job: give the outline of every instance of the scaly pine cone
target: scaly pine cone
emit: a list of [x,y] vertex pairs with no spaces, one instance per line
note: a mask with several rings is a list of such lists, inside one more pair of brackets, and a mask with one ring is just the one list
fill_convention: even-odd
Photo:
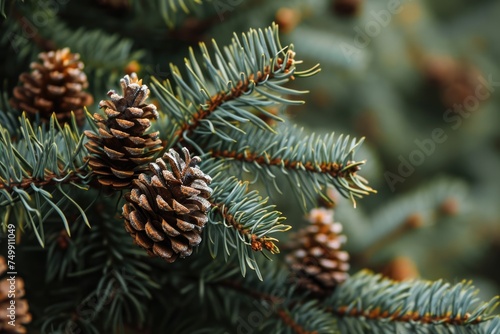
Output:
[[[188,150],[183,147],[184,160],[172,149],[161,158],[156,159],[156,163],[150,163],[149,166],[154,175],[151,177],[143,173],[134,182],[135,188],[129,193],[124,196],[128,202],[123,207],[123,214],[125,221],[125,228],[133,237],[136,243],[147,250],[149,254],[159,256],[171,264],[179,257],[183,258],[191,255],[193,248],[200,244],[202,230],[208,219],[206,214],[211,205],[207,198],[212,194],[212,190],[208,185],[211,181],[210,177],[202,172],[197,165],[202,160],[196,156],[191,158]],[[164,159],[167,159],[171,170],[169,170]]]
[[48,122],[54,112],[60,124],[71,121],[71,112],[74,112],[77,124],[81,126],[85,120],[85,115],[83,107],[93,103],[93,97],[82,90],[88,87],[87,77],[83,71],[84,65],[79,59],[79,54],[71,54],[69,48],[65,48],[60,50],[40,53],[38,57],[42,60],[42,64],[35,62],[31,63],[32,73],[22,73],[19,78],[23,85],[15,87],[13,91],[13,96],[10,100],[11,105],[16,109],[26,112],[31,119],[36,119],[37,114],[41,122]]
[[311,210],[309,217],[310,225],[303,229],[293,236],[291,245],[294,250],[292,253],[287,255],[286,260],[297,279],[297,285],[301,288],[319,295],[324,295],[332,291],[334,287],[346,280],[348,276],[347,271],[349,267],[348,261],[349,257],[348,253],[340,250],[341,246],[345,241],[345,236],[339,234],[343,227],[338,223],[333,223],[333,210],[320,208]]
[[160,132],[146,133],[151,124],[150,120],[159,118],[155,105],[145,103],[149,93],[148,87],[142,84],[142,80],[138,80],[137,76],[134,72],[131,76],[127,76],[120,80],[123,97],[112,90],[108,92],[109,100],[104,100],[99,103],[100,108],[105,108],[106,117],[94,113],[94,119],[98,127],[98,133],[87,131],[83,132],[90,139],[85,145],[91,154],[89,158],[89,165],[98,176],[98,180],[100,184],[118,189],[122,189],[130,187],[133,180],[137,178],[139,174],[147,170],[147,164],[153,160],[157,152],[162,150],[161,141],[158,137]]
[[[13,280],[9,280],[9,276],[4,278],[0,279],[0,333],[27,333],[27,329],[23,325],[30,323],[32,318],[31,314],[29,312],[29,306],[27,300],[22,298],[25,294],[23,278],[17,277],[15,279],[15,283]],[[0,276],[4,275],[7,269],[6,259],[0,255]],[[13,320],[9,317],[11,313],[9,312],[14,312],[15,316],[15,326],[9,325],[9,321]],[[13,285],[15,288],[15,299],[8,298]],[[15,311],[8,310],[11,305],[11,300],[15,300]]]

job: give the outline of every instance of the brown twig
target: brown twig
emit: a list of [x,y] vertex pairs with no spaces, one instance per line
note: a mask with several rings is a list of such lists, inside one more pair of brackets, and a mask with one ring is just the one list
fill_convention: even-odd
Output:
[[[258,71],[256,76],[254,73],[249,74],[245,80],[237,82],[235,86],[229,92],[220,92],[211,97],[205,104],[205,106],[202,106],[193,114],[190,122],[186,122],[182,127],[177,130],[174,136],[179,143],[185,140],[182,134],[186,132],[189,133],[198,127],[201,121],[209,116],[219,107],[223,104],[239,97],[250,89],[250,84],[253,83],[256,85],[274,77],[274,73],[283,67],[284,67],[283,72],[287,74],[294,63],[292,57],[290,56],[286,64],[283,63],[283,59],[278,58],[273,70],[268,64],[265,68],[263,72]],[[294,80],[293,75],[289,79]]]
[[301,325],[297,324],[287,311],[283,309],[279,309],[277,312],[278,315],[286,325],[292,329],[295,333],[300,334],[316,334],[319,332],[317,331],[308,331],[304,329]]
[[282,166],[287,169],[296,169],[303,168],[310,172],[323,173],[331,175],[333,177],[339,177],[343,178],[351,174],[355,174],[359,170],[359,166],[355,165],[351,168],[344,170],[342,165],[334,162],[325,162],[317,163],[309,162],[303,163],[299,161],[294,161],[278,158],[270,159],[268,155],[260,155],[254,152],[247,150],[243,153],[238,153],[234,151],[230,151],[226,150],[222,151],[211,151],[211,156],[218,158],[230,158],[241,161],[251,163],[257,163],[261,165]]
[[[466,313],[460,316],[452,317],[450,313],[434,315],[426,314],[421,314],[411,311],[401,314],[399,310],[391,314],[387,310],[383,311],[379,308],[368,310],[353,308],[351,309],[347,306],[341,306],[336,308],[327,308],[324,310],[338,317],[360,317],[372,320],[377,320],[381,319],[399,322],[416,322],[424,324],[436,324],[465,325],[470,317],[470,313]],[[270,302],[275,306],[284,302],[282,298],[276,296],[255,291],[245,287],[233,281],[223,281],[218,283],[225,287],[232,289],[245,294],[253,298]],[[311,334],[316,332],[307,332],[295,322],[283,308],[279,308],[276,312],[283,321],[297,333],[302,334]],[[473,321],[466,324],[477,324],[483,321],[481,317],[478,317]]]
[[263,301],[269,302],[270,304],[274,306],[272,309],[274,313],[276,313],[288,327],[292,328],[295,333],[300,334],[317,334],[317,331],[308,331],[304,329],[301,325],[297,324],[284,308],[275,307],[284,302],[282,298],[272,295],[249,289],[234,281],[226,280],[216,283],[226,288],[230,288],[231,289],[249,296],[249,297]]
[[0,190],[6,190],[11,193],[15,187],[23,189],[29,188],[33,184],[38,187],[57,184],[65,184],[73,182],[77,182],[81,180],[79,173],[81,171],[72,171],[70,176],[69,176],[63,181],[55,181],[56,178],[60,179],[65,177],[69,174],[63,175],[65,174],[57,175],[54,173],[49,173],[45,175],[44,179],[36,179],[29,177],[25,177],[19,182],[7,182],[0,180]]
[[227,223],[233,227],[237,230],[242,234],[247,236],[251,244],[252,251],[261,251],[265,249],[274,254],[278,252],[278,247],[269,238],[263,237],[258,237],[254,234],[249,231],[249,229],[245,228],[229,213],[229,209],[222,203],[218,203],[213,205],[218,208],[221,213],[224,217]]
[[[457,315],[456,317],[452,318],[450,313],[434,315],[426,314],[420,314],[417,312],[408,312],[401,314],[399,310],[393,313],[389,313],[387,310],[383,311],[379,308],[371,310],[365,310],[354,308],[349,310],[349,306],[342,306],[335,309],[328,309],[329,312],[341,317],[361,317],[372,320],[383,319],[388,319],[392,321],[405,322],[417,322],[425,324],[441,324],[464,325],[471,315],[467,313],[461,316]],[[479,323],[483,320],[479,317],[470,323],[475,324]]]

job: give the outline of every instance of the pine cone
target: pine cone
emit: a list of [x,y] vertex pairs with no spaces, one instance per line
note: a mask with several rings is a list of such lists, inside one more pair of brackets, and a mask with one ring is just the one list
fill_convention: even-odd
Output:
[[349,256],[347,252],[340,250],[341,246],[345,241],[345,236],[339,234],[342,229],[341,223],[333,223],[333,210],[321,208],[311,210],[309,217],[311,225],[300,231],[292,237],[291,248],[295,250],[285,258],[297,279],[297,285],[301,288],[322,296],[332,291],[334,287],[346,280],[348,276],[346,272],[349,268],[348,260]]
[[60,124],[71,121],[71,112],[74,112],[77,124],[81,126],[85,120],[85,115],[83,107],[93,103],[93,97],[82,90],[88,87],[87,77],[83,71],[84,65],[79,59],[79,54],[71,54],[69,48],[65,48],[60,50],[40,53],[38,57],[42,60],[42,64],[35,62],[31,63],[32,73],[22,73],[19,78],[23,85],[15,87],[13,91],[13,96],[10,100],[11,105],[16,109],[26,112],[31,119],[36,119],[37,115],[40,121],[48,122],[54,111]]
[[151,124],[150,120],[159,118],[155,105],[145,103],[149,93],[148,87],[142,84],[142,80],[138,80],[137,76],[134,72],[130,77],[126,75],[120,82],[122,87],[123,97],[112,90],[108,92],[109,100],[104,100],[99,103],[100,108],[105,108],[106,117],[94,113],[94,119],[98,127],[98,133],[90,131],[84,131],[89,140],[85,145],[92,154],[89,158],[89,165],[98,176],[98,180],[100,184],[118,189],[130,187],[133,180],[137,178],[139,174],[147,170],[147,164],[154,160],[155,154],[162,149],[161,141],[158,137],[159,132],[146,134]]
[[[212,189],[208,185],[211,181],[210,177],[202,172],[197,165],[201,160],[198,156],[191,158],[188,150],[183,147],[184,160],[172,149],[161,158],[157,159],[155,164],[150,162],[149,166],[154,175],[150,177],[144,173],[139,175],[138,179],[134,181],[135,188],[129,193],[124,196],[128,202],[123,207],[123,214],[125,221],[125,228],[133,237],[136,243],[147,250],[149,254],[161,257],[171,264],[179,257],[183,258],[189,256],[192,252],[193,247],[200,243],[202,230],[208,219],[206,214],[211,205],[207,199],[212,193]],[[164,159],[167,159],[171,170],[168,169]]]
[[[32,317],[29,311],[29,306],[26,300],[21,298],[25,295],[24,282],[22,278],[16,276],[15,280],[10,280],[8,276],[4,278],[0,279],[0,333],[27,333],[27,329],[23,325],[27,324],[31,321]],[[6,259],[0,255],[0,276],[4,275],[7,269]],[[9,322],[13,320],[10,317],[12,311],[15,316],[15,326],[10,325]],[[10,299],[9,295],[13,286],[15,297]],[[11,305],[12,300],[15,300],[14,309]]]

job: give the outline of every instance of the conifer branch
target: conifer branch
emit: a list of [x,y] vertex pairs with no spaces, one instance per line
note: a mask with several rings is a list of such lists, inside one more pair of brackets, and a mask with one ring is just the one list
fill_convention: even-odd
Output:
[[[274,210],[274,205],[267,205],[267,200],[260,197],[256,191],[248,191],[248,183],[240,181],[233,177],[221,181],[219,173],[213,177],[212,187],[214,191],[210,200],[213,207],[209,214],[209,219],[211,226],[207,227],[210,251],[213,257],[216,257],[220,246],[224,251],[225,260],[236,249],[242,274],[245,275],[247,265],[256,271],[259,277],[261,276],[255,256],[255,252],[259,251],[267,257],[263,250],[267,250],[272,254],[278,253],[279,249],[275,244],[278,240],[271,234],[288,231],[291,227],[280,222],[284,219],[279,211]],[[214,161],[209,161],[201,168],[208,170],[207,166]],[[214,175],[215,171],[208,171],[207,174]],[[216,165],[212,169],[217,170],[221,166]]]
[[221,92],[212,96],[206,101],[204,105],[200,106],[196,112],[192,116],[191,121],[184,123],[176,132],[174,136],[179,138],[179,143],[184,140],[183,134],[189,137],[192,132],[198,127],[203,120],[207,118],[216,110],[226,103],[247,94],[252,90],[253,85],[258,86],[275,77],[274,73],[280,71],[287,73],[293,64],[293,59],[289,59],[284,65],[282,59],[278,58],[272,70],[268,64],[265,68],[263,72],[259,71],[254,76],[254,73],[250,73],[248,77],[235,83],[234,87],[230,90],[226,92]]
[[[85,228],[75,228],[75,234],[71,241],[72,245],[69,250],[60,248],[56,242],[48,246],[51,257],[47,259],[47,282],[57,285],[58,289],[50,289],[48,293],[52,302],[50,306],[44,310],[46,314],[42,326],[47,329],[53,327],[63,330],[70,328],[75,331],[90,332],[99,328],[112,332],[129,321],[136,321],[138,325],[145,322],[147,311],[147,301],[151,299],[159,284],[151,279],[152,271],[144,253],[132,245],[132,241],[112,212],[108,212],[107,207],[115,205],[116,196],[94,205],[88,214],[94,222],[92,230]],[[67,303],[67,293],[75,296],[76,302]],[[92,313],[92,319],[88,318],[89,309]],[[53,263],[57,258],[61,262]]]
[[233,151],[223,150],[225,151],[210,151],[213,158],[227,158],[247,163],[256,163],[260,165],[279,166],[288,169],[302,169],[309,172],[329,174],[333,177],[337,177],[346,178],[354,174],[359,170],[359,166],[364,162],[353,163],[343,166],[335,162],[322,162],[316,163],[312,161],[308,161],[304,163],[300,161],[294,161],[278,158],[271,159],[271,156],[267,153],[260,154],[245,149],[244,153],[240,153]]
[[228,142],[212,137],[206,145],[213,157],[241,164],[245,167],[237,169],[253,172],[257,178],[261,177],[266,181],[271,180],[276,190],[281,192],[274,179],[276,175],[271,168],[278,169],[282,174],[286,175],[300,201],[306,208],[308,200],[311,204],[316,201],[318,194],[325,185],[332,184],[346,197],[350,197],[355,204],[354,197],[361,197],[375,191],[366,185],[367,181],[357,173],[364,161],[355,162],[354,157],[355,150],[361,145],[363,140],[350,139],[341,135],[337,138],[332,134],[321,136],[315,134],[305,135],[302,129],[283,124],[275,127],[276,133],[271,133],[257,129],[249,129],[243,134],[234,131],[229,133],[230,137],[235,138],[236,142]]
[[79,170],[73,171],[68,172],[68,174],[62,173],[57,174],[53,173],[45,173],[44,179],[36,179],[29,175],[27,177],[23,177],[20,182],[15,182],[0,180],[0,190],[5,190],[9,192],[13,192],[17,189],[27,189],[33,186],[38,187],[48,186],[52,186],[58,184],[67,184],[80,183],[85,176],[89,172],[83,168]]
[[18,213],[13,216],[19,226],[23,226],[26,222],[30,224],[40,244],[44,245],[44,233],[41,225],[53,211],[60,217],[69,236],[71,234],[68,221],[64,212],[61,208],[66,204],[71,204],[81,215],[85,223],[90,225],[84,211],[66,192],[62,185],[71,185],[73,189],[86,189],[91,177],[84,161],[83,136],[79,133],[73,114],[71,127],[66,124],[63,129],[57,121],[56,116],[52,116],[48,126],[40,126],[35,129],[24,113],[20,119],[19,133],[23,136],[17,141],[13,143],[9,131],[0,125],[0,204],[3,224],[7,224],[10,218],[12,210]]
[[301,324],[297,323],[292,316],[287,310],[283,309],[278,309],[277,313],[279,317],[287,327],[291,328],[292,331],[297,334],[318,334],[318,331],[314,330],[313,331],[305,330]]
[[279,253],[279,248],[273,243],[273,238],[263,237],[259,237],[255,234],[251,232],[249,228],[245,228],[240,222],[235,219],[234,215],[229,213],[229,207],[228,209],[224,203],[218,203],[213,205],[218,209],[228,225],[236,229],[242,236],[246,236],[246,240],[250,240],[250,245],[253,251],[262,251],[264,248],[272,254]]
[[[482,331],[492,323],[498,323],[500,318],[494,315],[493,310],[499,305],[499,297],[494,298],[488,302],[480,302],[475,296],[477,292],[470,282],[463,282],[453,285],[439,281],[432,282],[426,281],[413,281],[397,282],[372,273],[368,271],[361,271],[343,283],[325,303],[331,313],[338,317],[340,329],[350,333],[361,333],[367,322],[371,323],[370,327],[381,331],[399,328],[400,325],[407,330],[411,328],[415,329],[429,324],[435,329],[429,329],[431,333],[440,333],[438,326],[443,327],[445,331],[448,326],[460,327],[467,333],[490,333]],[[373,333],[379,333],[375,329]]]
[[174,135],[169,141],[172,146],[179,142],[187,141],[197,146],[193,141],[193,136],[214,134],[224,140],[233,140],[222,132],[238,128],[238,124],[248,122],[267,131],[272,131],[271,127],[248,109],[250,107],[267,116],[277,120],[281,119],[266,111],[263,107],[280,104],[290,105],[304,103],[284,98],[283,95],[294,95],[307,93],[282,87],[286,83],[294,78],[311,76],[319,71],[318,66],[300,72],[296,67],[301,61],[296,60],[292,44],[284,48],[279,43],[277,24],[263,31],[251,30],[240,39],[235,35],[231,44],[223,49],[224,56],[214,40],[215,62],[213,62],[206,46],[202,42],[200,45],[203,61],[201,66],[190,48],[189,59],[185,60],[187,79],[183,78],[178,68],[171,64],[173,79],[177,87],[175,91],[168,79],[163,85],[153,78],[152,89],[172,118],[172,124],[175,128]]
[[234,279],[213,282],[212,285],[219,286],[225,291],[230,289],[259,302],[253,305],[265,305],[266,313],[269,317],[267,322],[260,329],[261,332],[278,333],[325,333],[337,333],[337,328],[335,324],[335,318],[329,312],[325,311],[320,303],[316,300],[307,301],[299,294],[294,294],[294,286],[290,284],[290,277],[288,271],[283,268],[269,268],[266,265],[266,280],[259,282],[255,281],[253,277],[249,277],[242,283],[235,282]]

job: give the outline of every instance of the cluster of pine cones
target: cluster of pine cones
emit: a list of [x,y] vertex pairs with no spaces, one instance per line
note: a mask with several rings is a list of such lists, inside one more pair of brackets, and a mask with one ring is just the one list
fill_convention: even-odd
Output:
[[[90,124],[92,130],[83,131],[88,140],[85,146],[89,153],[88,164],[100,185],[109,190],[131,190],[124,196],[127,202],[123,207],[124,226],[138,245],[146,249],[150,255],[158,256],[169,262],[188,256],[201,241],[201,233],[208,219],[207,212],[212,206],[208,200],[213,190],[208,186],[212,178],[202,172],[198,165],[202,159],[196,156],[192,157],[186,148],[182,149],[182,158],[173,148],[161,157],[156,157],[165,149],[158,132],[150,132],[151,122],[157,119],[159,114],[155,105],[147,102],[150,91],[134,73],[121,79],[121,94],[112,90],[108,92],[109,100],[100,101],[99,107],[104,110],[104,115],[95,113]],[[87,77],[83,71],[84,66],[77,55],[66,49],[40,53],[40,62],[32,62],[32,73],[23,73],[20,77],[21,85],[14,88],[11,105],[20,111],[24,111],[31,120],[44,123],[49,121],[54,112],[61,125],[71,121],[73,112],[77,125],[82,126],[86,118],[84,107],[94,102],[92,96],[83,90],[88,87]]]
[[[88,165],[96,176],[97,182],[104,188],[117,191],[128,190],[122,212],[126,228],[137,245],[144,248],[150,255],[162,258],[168,262],[191,255],[193,248],[200,244],[202,231],[208,220],[207,213],[211,206],[209,199],[212,194],[211,177],[199,169],[200,158],[191,155],[188,149],[182,148],[182,156],[173,148],[159,158],[158,155],[165,149],[158,132],[150,132],[151,124],[159,115],[155,105],[147,102],[150,89],[133,73],[121,79],[121,94],[112,90],[108,92],[109,100],[100,101],[99,107],[104,110],[104,115],[95,113],[90,123],[92,129],[84,132],[88,140],[85,146],[89,152]],[[59,123],[70,122],[73,112],[78,126],[85,122],[84,106],[91,104],[93,100],[92,96],[84,91],[88,84],[79,55],[71,53],[68,48],[40,54],[41,63],[31,63],[32,72],[21,74],[20,79],[22,86],[15,87],[11,103],[14,107],[25,112],[33,120],[47,122],[54,111]],[[323,207],[311,211],[308,217],[310,225],[293,235],[291,244],[292,252],[287,256],[287,260],[299,286],[316,294],[326,294],[347,278],[349,255],[340,248],[346,239],[340,233],[343,226],[333,221],[333,209]]]
[[208,219],[207,213],[211,206],[207,199],[213,193],[209,185],[212,179],[197,167],[201,160],[198,156],[191,157],[189,150],[183,147],[183,158],[173,149],[156,159],[157,154],[164,148],[157,132],[149,133],[151,122],[159,117],[155,105],[146,103],[149,93],[148,88],[134,73],[130,76],[126,75],[121,81],[122,95],[112,90],[108,94],[110,100],[100,101],[99,106],[104,109],[106,117],[96,113],[93,118],[96,125],[96,131],[84,131],[89,140],[85,145],[90,153],[89,164],[101,185],[115,190],[132,189],[124,196],[127,202],[123,207],[123,215],[126,229],[134,239],[135,243],[147,250],[150,255],[160,257],[169,262],[173,262],[179,257],[183,258],[190,255],[194,247],[201,243],[201,233]]

